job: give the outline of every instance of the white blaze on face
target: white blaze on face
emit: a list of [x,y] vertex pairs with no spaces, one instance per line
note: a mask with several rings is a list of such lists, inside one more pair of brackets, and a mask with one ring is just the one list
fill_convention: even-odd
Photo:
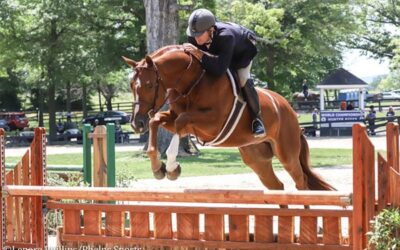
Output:
[[134,106],[134,114],[137,114],[139,111],[139,105],[137,102]]
[[[132,90],[133,92],[134,100],[135,104],[133,110],[133,115],[136,115],[139,111],[139,105],[138,100],[137,87],[140,86],[141,83],[139,78],[138,76],[135,82]],[[129,79],[131,83],[135,78],[138,72],[135,70],[134,70],[130,73],[129,74]],[[135,127],[134,119],[132,119],[131,123],[132,127]]]
[[[137,74],[137,71],[133,70],[135,71],[133,71],[130,73],[129,74],[129,81],[132,82],[135,78]],[[135,85],[136,86],[140,86],[141,82],[139,76],[136,80]]]
[[[138,77],[135,82],[134,86],[133,87],[133,100],[136,104],[134,106],[133,110],[133,114],[136,115],[139,111],[139,103],[137,91],[137,87],[140,87],[141,82],[140,81],[139,77]],[[130,73],[129,74],[129,81],[131,82],[135,79],[137,72],[136,70],[135,70]],[[132,123],[133,125],[133,120]]]
[[179,146],[179,135],[175,133],[168,148],[166,152],[167,158],[166,169],[168,172],[172,172],[173,171],[177,168],[178,164],[176,161],[176,158],[178,154]]
[[132,71],[131,73],[130,71],[128,78],[129,76],[129,81],[131,82],[134,78],[136,75],[136,71]]

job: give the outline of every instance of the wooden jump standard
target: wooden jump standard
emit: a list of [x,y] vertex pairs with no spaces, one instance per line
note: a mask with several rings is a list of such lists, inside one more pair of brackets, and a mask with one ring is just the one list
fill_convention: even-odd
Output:
[[[356,124],[353,128],[353,179],[354,183],[353,194],[327,191],[296,191],[228,190],[162,190],[115,188],[55,187],[45,186],[45,129],[35,129],[35,138],[31,147],[14,169],[6,174],[4,166],[4,131],[0,130],[1,193],[1,247],[39,247],[43,249],[47,246],[46,210],[61,210],[63,214],[63,227],[58,230],[59,244],[71,247],[83,245],[96,246],[101,245],[109,248],[135,246],[139,249],[151,249],[156,246],[163,248],[167,246],[182,249],[180,247],[240,249],[365,249],[367,245],[366,233],[369,229],[369,222],[380,210],[389,206],[400,204],[399,141],[398,125],[389,124],[387,128],[388,150],[387,161],[378,153],[378,176],[375,177],[375,157],[374,148],[369,140],[364,126]],[[379,192],[375,196],[375,181]]]

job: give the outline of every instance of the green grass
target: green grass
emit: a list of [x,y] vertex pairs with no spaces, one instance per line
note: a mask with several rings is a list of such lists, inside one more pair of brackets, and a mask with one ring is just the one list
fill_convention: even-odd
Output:
[[299,123],[308,123],[312,122],[312,114],[310,113],[301,113],[300,115],[299,113],[298,119]]
[[[183,170],[181,176],[196,176],[215,175],[232,174],[247,173],[252,172],[250,168],[244,165],[237,149],[203,149],[198,157],[194,156],[182,158],[178,158]],[[153,178],[150,168],[150,162],[148,158],[144,153],[135,151],[135,152],[116,152],[117,180],[123,180]],[[323,167],[349,165],[352,163],[352,151],[349,149],[311,149],[311,162],[314,167]],[[82,154],[58,154],[56,155],[48,155],[47,163],[50,165],[82,165]],[[277,169],[283,168],[277,159],[273,159],[273,167]],[[6,157],[7,162],[17,162],[18,158],[14,157]]]

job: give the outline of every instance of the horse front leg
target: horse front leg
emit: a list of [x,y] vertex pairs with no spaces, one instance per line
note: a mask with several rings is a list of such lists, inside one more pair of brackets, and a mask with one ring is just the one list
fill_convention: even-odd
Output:
[[167,158],[166,171],[167,169],[167,178],[170,180],[175,180],[179,177],[181,173],[181,169],[180,165],[176,160],[179,150],[179,148],[180,138],[178,134],[174,134],[171,141],[169,146],[166,152]]
[[150,160],[153,174],[156,179],[163,179],[166,174],[166,166],[160,159],[160,154],[157,147],[157,135],[158,129],[161,124],[169,130],[173,128],[174,122],[176,115],[168,111],[164,111],[166,112],[161,112],[156,114],[149,122],[149,142],[147,152],[147,154]]

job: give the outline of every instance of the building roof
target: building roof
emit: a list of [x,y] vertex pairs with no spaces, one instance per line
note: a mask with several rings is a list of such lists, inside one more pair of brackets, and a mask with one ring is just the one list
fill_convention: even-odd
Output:
[[359,85],[362,85],[359,87],[367,87],[368,85],[367,83],[362,80],[346,70],[342,68],[340,68],[330,73],[319,85],[320,87],[325,86],[322,88],[326,88],[329,86],[337,86],[339,85],[346,88],[347,86],[352,87]]

